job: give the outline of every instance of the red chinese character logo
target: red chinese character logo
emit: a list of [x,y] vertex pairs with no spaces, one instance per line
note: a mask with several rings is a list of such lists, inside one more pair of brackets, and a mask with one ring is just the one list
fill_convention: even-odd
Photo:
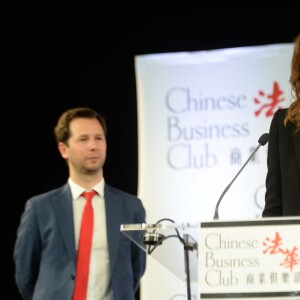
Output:
[[273,88],[273,92],[270,94],[265,93],[263,90],[259,90],[259,98],[254,97],[254,102],[259,105],[263,102],[268,102],[266,103],[261,105],[259,109],[255,111],[255,116],[258,116],[264,109],[265,111],[265,116],[268,117],[273,116],[275,111],[280,108],[283,108],[281,107],[275,107],[281,102],[285,100],[285,98],[284,97],[280,97],[283,93],[283,92],[280,88],[278,83],[274,80]]
[[263,254],[267,254],[268,253],[271,255],[280,254],[284,255],[283,263],[280,264],[280,265],[290,269],[290,271],[293,271],[294,266],[299,264],[298,253],[297,255],[298,248],[294,246],[292,250],[282,248],[283,244],[283,243],[279,233],[277,231],[274,239],[267,237],[263,243],[265,247],[264,251],[263,249]]

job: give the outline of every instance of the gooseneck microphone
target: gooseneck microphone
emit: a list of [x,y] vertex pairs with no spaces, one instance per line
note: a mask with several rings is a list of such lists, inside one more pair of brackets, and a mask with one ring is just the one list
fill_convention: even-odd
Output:
[[269,140],[269,135],[268,133],[264,133],[263,136],[262,134],[258,140],[259,145],[257,146],[248,159],[230,183],[225,189],[221,195],[219,199],[215,208],[215,211],[213,219],[216,220],[220,219],[219,218],[219,216],[218,209],[222,199],[233,183],[239,175],[244,168],[252,158],[259,148],[260,146],[264,146]]

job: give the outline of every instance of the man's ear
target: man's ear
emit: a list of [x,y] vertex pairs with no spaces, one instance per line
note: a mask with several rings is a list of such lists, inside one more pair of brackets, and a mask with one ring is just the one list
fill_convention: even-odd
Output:
[[64,143],[63,142],[59,142],[58,145],[58,149],[61,155],[64,159],[67,159],[68,157],[68,146]]

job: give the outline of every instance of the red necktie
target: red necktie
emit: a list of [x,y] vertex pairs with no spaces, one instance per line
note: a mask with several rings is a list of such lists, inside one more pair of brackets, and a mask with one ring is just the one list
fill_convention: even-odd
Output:
[[93,228],[93,209],[91,201],[96,192],[94,190],[89,192],[85,192],[82,194],[86,199],[86,201],[82,217],[80,232],[79,242],[78,247],[77,266],[76,271],[75,285],[73,297],[73,300],[85,300],[86,298],[88,280],[90,257],[92,240]]

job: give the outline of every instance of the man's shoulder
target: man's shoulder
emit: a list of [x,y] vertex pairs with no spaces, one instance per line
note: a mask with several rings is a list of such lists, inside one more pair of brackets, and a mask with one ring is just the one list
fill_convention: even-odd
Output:
[[69,191],[69,187],[68,184],[64,184],[64,185],[50,190],[36,195],[30,198],[34,201],[42,201],[46,199],[53,198],[51,197],[57,196],[63,194],[68,191]]
[[137,196],[133,194],[120,189],[112,186],[108,184],[105,184],[105,194],[110,194],[108,193],[115,195],[117,197],[136,199],[138,199],[138,197]]

